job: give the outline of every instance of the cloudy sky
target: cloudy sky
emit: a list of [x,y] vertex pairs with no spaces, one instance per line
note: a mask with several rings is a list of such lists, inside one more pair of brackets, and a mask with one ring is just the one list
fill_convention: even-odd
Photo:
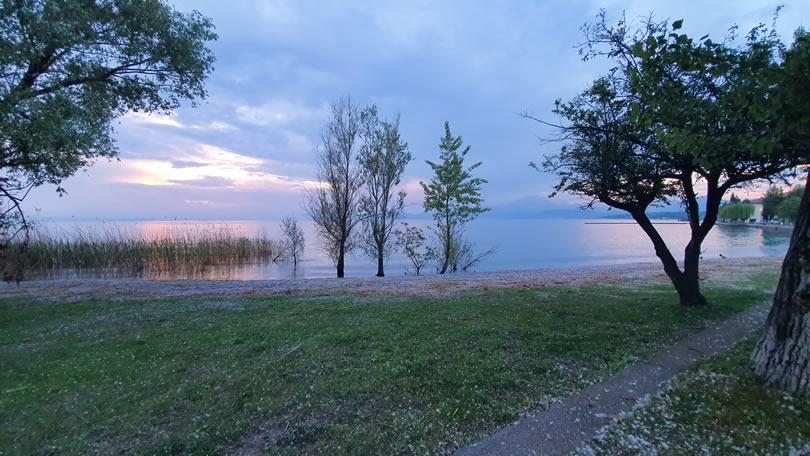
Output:
[[[777,2],[742,0],[658,0],[437,1],[211,0],[180,0],[173,2],[180,11],[198,10],[214,21],[220,38],[213,46],[218,63],[208,83],[210,97],[196,108],[182,107],[172,117],[127,115],[116,126],[121,161],[101,162],[65,182],[68,196],[57,198],[53,188],[42,187],[29,197],[28,207],[39,209],[42,218],[160,219],[169,218],[220,219],[273,219],[301,212],[302,191],[313,184],[314,150],[330,99],[349,94],[359,104],[376,104],[384,114],[401,113],[401,130],[415,158],[405,177],[412,211],[418,211],[421,198],[418,181],[429,176],[424,160],[436,157],[444,119],[472,146],[471,157],[484,162],[479,172],[490,181],[484,192],[489,205],[509,207],[540,204],[551,208],[572,206],[571,200],[546,200],[554,178],[533,172],[526,164],[554,148],[536,141],[544,132],[539,126],[518,117],[524,110],[549,119],[553,99],[569,97],[581,90],[604,69],[604,62],[582,62],[573,46],[583,38],[579,28],[604,7],[612,20],[625,11],[628,18],[638,18],[653,12],[660,17],[683,18],[686,32],[721,37],[733,23],[745,30],[760,22],[769,23]],[[796,27],[810,24],[810,2],[788,0],[778,23],[780,32],[788,38]]]

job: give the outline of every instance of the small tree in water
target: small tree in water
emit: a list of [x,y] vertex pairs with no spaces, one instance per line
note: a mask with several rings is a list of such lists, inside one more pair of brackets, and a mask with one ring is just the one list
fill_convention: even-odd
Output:
[[488,209],[482,207],[481,186],[487,180],[473,176],[473,171],[483,163],[477,162],[465,167],[464,159],[469,152],[470,146],[463,147],[462,136],[452,136],[448,121],[444,123],[445,134],[440,143],[440,156],[438,162],[427,161],[428,165],[433,169],[434,175],[429,183],[420,182],[425,194],[424,210],[431,213],[436,224],[435,229],[439,242],[437,254],[440,265],[439,273],[444,274],[451,268],[453,260],[457,255],[456,249],[461,245],[460,238],[464,225]]
[[287,217],[282,220],[281,227],[283,239],[281,243],[283,255],[288,258],[293,262],[294,267],[297,266],[297,262],[303,258],[305,247],[305,239],[303,229],[293,217]]
[[318,151],[317,175],[320,185],[309,194],[305,208],[313,221],[326,251],[335,262],[337,278],[343,278],[345,273],[345,258],[354,246],[355,229],[360,220],[358,213],[358,205],[362,183],[362,176],[356,160],[356,148],[361,126],[361,113],[355,104],[348,98],[341,98],[331,104],[330,115],[322,134],[322,144]]

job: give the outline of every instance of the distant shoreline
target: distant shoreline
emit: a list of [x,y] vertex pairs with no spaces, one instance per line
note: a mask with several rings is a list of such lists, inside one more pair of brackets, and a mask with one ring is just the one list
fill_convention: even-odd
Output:
[[[636,222],[584,222],[584,224],[591,225],[636,225]],[[689,222],[662,222],[650,221],[654,225],[687,225]]]
[[779,230],[792,231],[794,227],[792,224],[775,224],[753,223],[744,223],[722,222],[717,222],[717,225],[728,226],[758,228],[775,230]]
[[[793,231],[793,225],[787,224],[775,224],[751,223],[717,222],[716,225],[723,226],[742,227],[768,229],[772,230],[789,231]],[[592,222],[583,222],[587,225],[634,225],[637,223],[633,221],[623,222],[618,221],[616,222],[594,221]],[[688,225],[689,223],[685,221],[659,221],[651,220],[652,225]]]

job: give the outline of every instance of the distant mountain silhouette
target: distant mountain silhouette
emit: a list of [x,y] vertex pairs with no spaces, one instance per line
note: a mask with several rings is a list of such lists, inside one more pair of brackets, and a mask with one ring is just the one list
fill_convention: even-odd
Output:
[[[623,211],[610,208],[603,204],[596,204],[594,208],[581,208],[583,200],[579,201],[564,197],[552,198],[529,195],[501,204],[483,204],[492,210],[484,214],[480,217],[539,219],[631,219],[630,215]],[[648,215],[654,219],[686,219],[685,211],[679,200],[674,200],[668,205],[653,207],[648,210]],[[411,219],[430,218],[430,215],[420,211],[421,207],[413,207],[406,211],[406,218]],[[705,198],[698,198],[701,215],[703,215],[705,206]]]
[[[596,204],[594,208],[581,208],[581,203],[575,200],[563,198],[556,199],[537,196],[526,196],[504,204],[491,206],[492,211],[489,216],[505,218],[558,218],[581,219],[604,218],[630,219],[629,214],[623,211],[612,209],[603,204]],[[671,204],[649,208],[647,212],[651,218],[683,219],[687,216],[679,200],[673,200]],[[705,198],[698,198],[701,215],[704,211],[705,205]]]

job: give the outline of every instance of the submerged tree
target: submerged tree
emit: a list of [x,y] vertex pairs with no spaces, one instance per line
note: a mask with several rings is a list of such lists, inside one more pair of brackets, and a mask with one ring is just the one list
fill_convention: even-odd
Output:
[[[699,287],[699,262],[702,242],[716,223],[725,191],[761,180],[783,177],[794,172],[796,166],[805,162],[795,146],[782,141],[782,123],[788,120],[777,115],[774,106],[779,85],[774,83],[784,69],[780,57],[783,47],[775,33],[760,26],[749,32],[744,45],[735,47],[732,39],[714,43],[708,36],[695,39],[679,32],[683,21],[668,23],[648,20],[640,30],[633,32],[623,20],[615,27],[607,25],[603,13],[596,24],[585,28],[586,42],[582,49],[586,59],[605,55],[617,64],[581,95],[568,102],[557,102],[555,111],[567,122],[561,125],[534,119],[556,128],[565,146],[541,165],[543,169],[557,174],[560,179],[555,191],[588,196],[590,205],[599,202],[628,212],[649,237],[684,306],[701,305],[707,303]],[[670,203],[673,198],[680,199],[685,208],[691,237],[685,248],[682,269],[645,211],[653,205]],[[701,215],[699,199],[705,197],[705,212]]]
[[399,130],[399,115],[391,121],[379,120],[376,107],[373,106],[363,111],[363,126],[361,132],[363,140],[358,157],[362,178],[365,185],[365,193],[360,197],[359,210],[365,225],[365,232],[362,246],[366,253],[377,260],[377,277],[384,277],[384,259],[387,255],[396,224],[403,210],[406,194],[404,190],[396,190],[406,166],[413,159],[406,143],[402,141]]
[[318,159],[316,175],[320,185],[309,193],[305,208],[315,225],[325,249],[335,262],[337,277],[342,279],[345,274],[345,257],[354,246],[355,229],[360,220],[358,213],[358,205],[362,183],[362,176],[356,158],[356,148],[361,126],[361,114],[359,109],[347,96],[331,103],[330,114],[322,134],[322,144],[318,150]]
[[440,244],[437,254],[440,265],[439,273],[444,274],[451,268],[453,260],[458,254],[459,241],[464,225],[488,209],[482,207],[481,185],[488,182],[484,179],[473,176],[473,171],[480,166],[480,161],[466,167],[464,160],[469,152],[470,146],[463,147],[462,136],[452,136],[448,121],[444,123],[445,134],[440,143],[440,156],[438,162],[426,161],[435,174],[429,183],[420,182],[425,194],[424,210],[431,213],[436,224],[435,229]]
[[0,248],[27,232],[28,221],[21,205],[31,188],[52,183],[62,195],[62,181],[100,157],[114,158],[118,152],[113,137],[112,120],[128,112],[168,112],[178,107],[182,101],[205,98],[204,81],[212,70],[214,59],[207,45],[216,38],[211,21],[196,12],[182,14],[161,0],[143,0],[77,1],[58,0],[54,1],[5,1],[0,3],[0,143],[3,152],[0,161]]
[[291,217],[287,217],[282,220],[281,229],[283,238],[281,244],[282,255],[292,261],[294,268],[303,257],[305,246],[305,240],[303,228],[298,224],[297,220]]

